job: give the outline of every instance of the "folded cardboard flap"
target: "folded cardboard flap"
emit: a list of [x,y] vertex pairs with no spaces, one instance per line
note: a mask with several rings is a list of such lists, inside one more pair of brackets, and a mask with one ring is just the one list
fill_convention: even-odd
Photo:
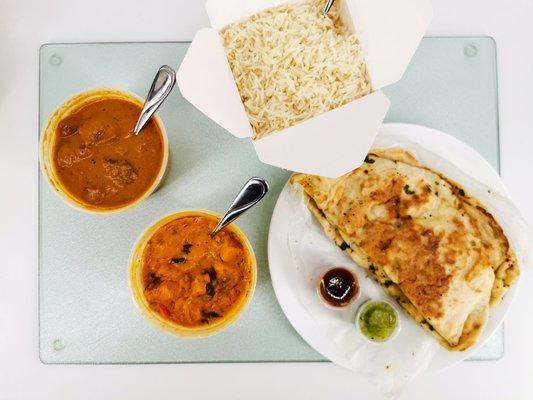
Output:
[[345,11],[349,14],[360,42],[372,85],[374,90],[380,89],[401,79],[431,20],[433,13],[431,0],[344,0]]
[[221,39],[217,31],[211,28],[203,28],[197,32],[177,72],[177,84],[184,98],[196,107],[208,117],[237,137],[251,137],[253,132],[243,105],[222,44]]
[[254,141],[253,143],[260,160],[266,163],[297,172],[302,172],[336,178],[348,172],[361,165],[376,136],[390,105],[390,101],[382,92],[378,91],[341,107],[320,115],[276,133]]

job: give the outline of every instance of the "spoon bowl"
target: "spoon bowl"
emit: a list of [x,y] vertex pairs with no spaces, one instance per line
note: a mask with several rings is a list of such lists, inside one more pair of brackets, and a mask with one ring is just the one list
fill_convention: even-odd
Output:
[[230,206],[228,210],[220,220],[211,233],[211,237],[214,237],[217,233],[244,213],[260,201],[267,193],[269,188],[267,182],[263,179],[259,177],[253,177],[247,181]]
[[134,134],[138,135],[144,126],[159,107],[168,96],[174,86],[176,79],[176,73],[172,68],[164,64],[158,71],[153,81],[147,96],[142,110],[138,120],[134,129]]

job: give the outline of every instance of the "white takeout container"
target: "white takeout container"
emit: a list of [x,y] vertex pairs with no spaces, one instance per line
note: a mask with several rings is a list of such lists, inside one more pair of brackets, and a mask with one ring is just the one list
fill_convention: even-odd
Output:
[[[342,0],[342,15],[345,23],[354,29],[360,41],[373,89],[372,93],[345,105],[259,139],[252,141],[257,155],[262,162],[293,171],[332,177],[337,177],[361,165],[390,106],[390,102],[380,89],[397,81],[401,78],[428,26],[432,16],[431,0]],[[235,136],[241,138],[253,136],[253,132],[228,62],[222,40],[217,31],[229,24],[246,18],[264,9],[292,2],[285,0],[207,0],[206,7],[212,28],[203,28],[198,31],[187,52],[177,73],[177,82],[183,96],[207,116]]]

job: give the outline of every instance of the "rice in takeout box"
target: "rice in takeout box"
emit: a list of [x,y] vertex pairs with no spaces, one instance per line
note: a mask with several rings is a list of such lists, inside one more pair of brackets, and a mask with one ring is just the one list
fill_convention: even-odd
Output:
[[242,21],[238,21],[220,30],[229,63],[239,92],[254,132],[254,140],[346,104],[370,93],[371,86],[359,42],[356,35],[341,21],[341,2],[336,2],[326,18],[322,13],[324,0],[304,0],[267,9]]
[[372,143],[389,107],[389,100],[379,89],[400,79],[427,28],[432,14],[430,0],[337,0],[330,16],[323,16],[320,12],[325,1],[317,0],[282,1],[278,0],[208,0],[206,6],[212,27],[201,29],[196,35],[178,71],[177,81],[183,96],[205,114],[237,137],[250,137],[261,161],[290,170],[333,177],[341,175],[360,165]]

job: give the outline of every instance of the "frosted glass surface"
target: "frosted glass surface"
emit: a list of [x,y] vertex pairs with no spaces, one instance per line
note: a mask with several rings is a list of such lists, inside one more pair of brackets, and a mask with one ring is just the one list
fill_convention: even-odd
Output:
[[[170,139],[171,159],[169,173],[162,188],[140,205],[123,213],[107,216],[86,215],[68,207],[52,192],[40,174],[39,223],[40,357],[45,363],[143,363],[188,362],[323,361],[322,357],[302,340],[284,316],[274,295],[268,270],[267,239],[270,218],[277,196],[288,178],[289,172],[260,163],[248,140],[240,140],[225,132],[184,100],[176,88],[159,111]],[[245,180],[252,175],[262,176],[270,183],[271,191],[262,204],[239,220],[238,225],[245,231],[256,252],[259,272],[256,292],[249,306],[240,319],[225,332],[209,338],[194,340],[182,340],[157,330],[145,322],[130,297],[127,275],[127,264],[131,248],[140,233],[159,217],[183,208],[202,208],[223,212]],[[387,121],[420,123],[444,130],[472,145],[497,169],[499,162],[498,149],[497,100],[495,43],[489,38],[425,38],[402,82],[385,89],[393,102]],[[40,127],[58,104],[75,93],[95,87],[115,87],[145,96],[157,67],[165,63],[177,68],[189,44],[168,43],[46,44],[40,50]],[[477,354],[476,359],[494,359],[503,355],[503,333],[500,329]]]

